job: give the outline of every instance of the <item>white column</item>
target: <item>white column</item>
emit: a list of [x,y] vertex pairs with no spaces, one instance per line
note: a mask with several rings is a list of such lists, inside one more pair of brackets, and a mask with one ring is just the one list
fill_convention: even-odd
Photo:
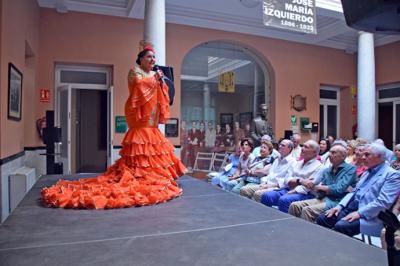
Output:
[[254,63],[254,87],[253,92],[254,90],[253,101],[253,117],[255,117],[257,116],[257,112],[259,108],[259,106],[257,106],[257,98],[258,86],[259,86],[258,82],[258,78],[259,74],[258,71],[259,71],[256,63]]
[[211,99],[210,92],[210,88],[208,83],[204,83],[203,90],[203,110],[204,114],[203,115],[203,119],[205,122],[210,120],[210,107]]
[[156,55],[157,64],[162,65],[166,65],[166,60],[165,33],[166,29],[165,12],[165,0],[146,0],[145,3],[144,29],[144,40],[149,41],[153,44],[155,49]]
[[376,115],[376,101],[375,78],[374,40],[373,34],[365,32],[359,32],[358,45],[358,78],[357,111],[357,121],[358,127],[357,129],[358,137],[364,138],[370,140],[376,139],[376,131],[375,127]]

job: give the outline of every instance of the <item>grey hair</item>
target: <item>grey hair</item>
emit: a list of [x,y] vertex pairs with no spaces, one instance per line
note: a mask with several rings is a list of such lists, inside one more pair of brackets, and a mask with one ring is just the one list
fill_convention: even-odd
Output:
[[287,144],[291,151],[292,149],[293,151],[294,146],[293,142],[291,140],[287,139],[283,139],[281,142],[285,141],[286,143],[287,141]]
[[316,155],[318,155],[320,151],[320,147],[318,143],[316,141],[309,139],[311,140],[306,141],[306,143],[309,143],[312,148],[316,151]]
[[400,150],[400,144],[396,144],[394,147],[394,150]]
[[267,135],[263,135],[261,138],[262,141],[263,139],[267,141],[272,141],[272,140],[271,136],[270,136],[266,134]]
[[348,153],[347,147],[346,149],[343,145],[338,144],[334,144],[331,148],[332,149],[333,147],[337,147],[340,148],[340,154],[345,158],[347,157]]
[[382,159],[385,160],[386,156],[386,152],[387,150],[385,146],[381,144],[377,143],[373,143],[366,145],[366,149],[367,148],[371,149],[371,151],[374,155],[378,156]]
[[348,147],[347,143],[343,140],[335,140],[332,145],[332,147],[336,145],[339,145],[345,148],[346,150]]

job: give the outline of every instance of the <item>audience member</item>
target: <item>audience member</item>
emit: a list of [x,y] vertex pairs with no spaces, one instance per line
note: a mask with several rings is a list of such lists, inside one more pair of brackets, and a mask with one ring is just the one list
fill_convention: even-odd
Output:
[[330,144],[329,140],[325,139],[321,139],[319,143],[320,148],[319,157],[320,155],[320,160],[323,165],[328,166],[330,165],[329,158],[330,153],[329,153],[331,145]]
[[292,151],[292,156],[297,160],[301,159],[300,158],[302,149],[300,145],[301,137],[298,133],[292,135],[291,140],[294,145],[294,147]]
[[240,195],[244,196],[251,199],[253,198],[255,201],[260,202],[261,200],[261,195],[265,192],[273,190],[277,190],[285,187],[284,181],[288,174],[292,172],[292,167],[296,164],[296,160],[291,156],[291,152],[293,148],[293,143],[287,139],[283,139],[279,145],[279,151],[280,155],[272,164],[268,175],[261,178],[261,184],[257,186],[250,186],[241,188]]
[[345,162],[345,159],[347,155],[347,151],[342,145],[334,145],[330,150],[330,158],[331,166],[323,171],[321,182],[320,185],[317,179],[315,180],[313,190],[316,195],[316,198],[302,201],[293,202],[290,206],[289,213],[297,217],[300,217],[313,223],[317,217],[323,212],[336,206],[339,202],[346,194],[347,188],[351,185],[355,185],[356,177],[356,167]]
[[380,144],[374,143],[366,146],[364,154],[365,159],[365,163],[368,169],[363,175],[353,191],[344,197],[337,206],[320,215],[316,220],[319,225],[336,230],[349,236],[353,236],[362,233],[373,236],[379,236],[382,227],[382,223],[377,217],[380,211],[390,208],[396,199],[400,190],[400,173],[388,166],[385,162],[386,148]]
[[233,187],[232,192],[236,193],[240,193],[241,188],[249,187],[259,185],[261,177],[268,175],[271,164],[274,160],[272,156],[271,157],[271,152],[273,148],[272,143],[264,140],[261,144],[260,155],[256,157],[252,163],[246,171],[245,175],[241,177],[241,179],[238,184]]
[[216,140],[216,132],[214,128],[213,129],[213,124],[210,120],[210,122],[208,122],[208,128],[206,129],[205,136],[205,147],[209,149],[210,151],[213,147],[214,148]]
[[297,162],[291,173],[285,181],[285,187],[279,190],[269,191],[262,194],[261,203],[268,206],[278,205],[279,210],[287,213],[290,205],[292,202],[314,198],[314,195],[310,193],[310,189],[313,185],[314,179],[318,178],[322,166],[321,162],[317,160],[317,156],[319,153],[319,146],[317,142],[313,140],[308,140],[303,144],[301,155],[303,160]]
[[242,152],[239,159],[239,163],[238,168],[234,174],[233,176],[229,177],[229,179],[226,184],[223,184],[223,188],[224,186],[229,192],[234,187],[240,182],[242,177],[246,175],[246,171],[255,159],[254,155],[251,152],[253,148],[253,144],[251,140],[249,139],[245,139],[240,142]]
[[213,176],[211,180],[211,184],[221,186],[225,191],[226,189],[226,185],[229,180],[229,177],[233,176],[237,169],[238,169],[240,154],[241,156],[241,149],[240,144],[239,144],[235,146],[235,152],[230,155],[229,154],[228,163],[224,168],[222,172],[217,174]]
[[400,144],[397,144],[394,148],[394,150],[395,160],[392,160],[390,164],[390,166],[396,170],[400,170]]
[[245,138],[243,129],[240,128],[239,124],[240,123],[236,121],[235,123],[234,121],[233,137],[234,135],[234,143],[235,145],[239,143],[240,143],[241,140]]

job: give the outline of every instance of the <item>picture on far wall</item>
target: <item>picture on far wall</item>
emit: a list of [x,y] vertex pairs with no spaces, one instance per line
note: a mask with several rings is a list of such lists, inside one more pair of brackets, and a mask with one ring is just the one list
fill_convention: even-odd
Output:
[[11,63],[9,63],[8,74],[8,110],[7,115],[8,113],[8,119],[13,120],[20,121],[22,116],[22,80],[23,76],[21,72]]
[[229,124],[231,127],[232,129],[233,125],[233,113],[221,113],[220,116],[220,122],[221,126],[223,126],[227,124]]
[[244,113],[240,113],[239,116],[239,124],[241,129],[245,128],[246,124],[250,124],[250,126],[253,118],[253,113],[251,112],[246,112]]

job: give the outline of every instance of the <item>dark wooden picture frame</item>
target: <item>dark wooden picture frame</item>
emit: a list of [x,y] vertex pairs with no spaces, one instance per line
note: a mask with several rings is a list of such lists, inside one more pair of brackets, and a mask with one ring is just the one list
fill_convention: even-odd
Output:
[[233,113],[221,113],[220,116],[220,125],[223,126],[226,124],[229,124],[231,127],[232,129],[233,125]]
[[23,76],[21,72],[11,63],[9,63],[8,72],[8,96],[7,100],[8,104],[7,111],[8,119],[11,120],[20,121],[22,117],[22,86]]
[[253,113],[251,112],[243,112],[245,113],[240,113],[239,116],[239,124],[241,129],[245,128],[246,124],[250,124],[250,126],[253,118]]

